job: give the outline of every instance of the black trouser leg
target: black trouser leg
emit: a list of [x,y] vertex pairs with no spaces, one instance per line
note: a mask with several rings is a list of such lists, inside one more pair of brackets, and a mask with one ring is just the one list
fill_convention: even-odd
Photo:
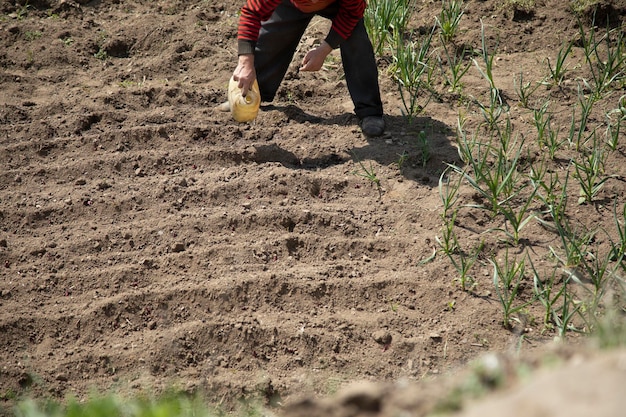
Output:
[[378,81],[378,70],[373,49],[362,18],[357,24],[351,36],[341,44],[340,48],[342,60],[347,86],[353,102],[355,106],[355,114],[361,119],[368,116],[382,116],[383,110]]
[[262,100],[266,102],[272,101],[288,69],[301,38],[314,15],[303,13],[293,6],[289,0],[284,0],[276,9],[270,18],[262,24],[255,50],[255,68]]

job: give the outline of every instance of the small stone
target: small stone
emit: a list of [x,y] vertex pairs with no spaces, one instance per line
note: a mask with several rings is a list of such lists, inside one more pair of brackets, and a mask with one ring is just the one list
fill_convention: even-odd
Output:
[[378,343],[382,345],[386,345],[390,344],[392,340],[392,336],[391,335],[388,331],[384,330],[380,330],[373,333],[372,334],[373,339]]
[[75,181],[75,185],[81,186],[86,184],[86,180],[82,178],[80,179],[79,179]]
[[152,330],[156,329],[157,325],[156,321],[151,321],[148,323],[148,327],[151,331]]
[[186,248],[184,243],[180,242],[178,242],[172,245],[172,252],[178,253],[181,252],[185,251]]
[[57,374],[55,378],[56,380],[62,382],[66,382],[68,381],[68,377],[64,374],[60,373],[61,374]]
[[8,247],[8,243],[6,239],[0,239],[0,247],[6,248]]

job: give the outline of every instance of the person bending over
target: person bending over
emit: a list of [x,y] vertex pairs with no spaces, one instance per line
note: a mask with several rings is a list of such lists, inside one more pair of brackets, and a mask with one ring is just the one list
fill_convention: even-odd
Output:
[[327,55],[335,48],[340,48],[341,56],[348,90],[355,107],[354,111],[360,122],[363,133],[368,136],[379,136],[384,133],[385,125],[378,81],[378,70],[371,42],[368,36],[363,19],[366,4],[366,0],[247,0],[241,11],[238,28],[238,63],[232,75],[245,96],[255,80],[258,81],[262,101],[268,102],[272,101],[288,69],[300,40],[312,18],[317,15],[330,19],[332,23],[330,31],[323,42],[305,55],[300,67],[300,71],[317,71],[321,68]]

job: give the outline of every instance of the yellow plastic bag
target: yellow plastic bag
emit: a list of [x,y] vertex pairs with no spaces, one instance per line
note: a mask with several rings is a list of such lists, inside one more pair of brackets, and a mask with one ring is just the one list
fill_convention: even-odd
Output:
[[244,98],[241,90],[238,86],[238,82],[231,77],[229,84],[228,95],[228,101],[231,113],[234,119],[239,122],[250,122],[256,119],[259,110],[261,98],[257,81],[255,80],[252,87],[248,92],[248,94]]

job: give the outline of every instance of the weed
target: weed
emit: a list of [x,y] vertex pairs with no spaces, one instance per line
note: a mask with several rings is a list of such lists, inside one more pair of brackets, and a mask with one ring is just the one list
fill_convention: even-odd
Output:
[[593,7],[597,6],[599,2],[599,0],[571,0],[570,3],[570,7],[573,12],[579,15],[580,14],[589,10]]
[[104,61],[108,59],[108,54],[106,50],[102,48],[100,48],[94,55],[95,58],[100,60]]
[[510,7],[515,7],[523,9],[527,11],[528,11],[532,10],[535,6],[535,0],[506,0],[504,3]]
[[25,40],[29,42],[37,39],[41,38],[43,34],[39,31],[26,31],[24,34]]
[[68,36],[69,37],[62,38],[61,40],[65,46],[70,46],[74,43],[74,39],[72,37]]
[[29,2],[27,1],[22,5],[18,6],[18,7],[15,13],[17,18],[17,20],[21,20],[25,19],[28,15],[28,12],[30,8]]

